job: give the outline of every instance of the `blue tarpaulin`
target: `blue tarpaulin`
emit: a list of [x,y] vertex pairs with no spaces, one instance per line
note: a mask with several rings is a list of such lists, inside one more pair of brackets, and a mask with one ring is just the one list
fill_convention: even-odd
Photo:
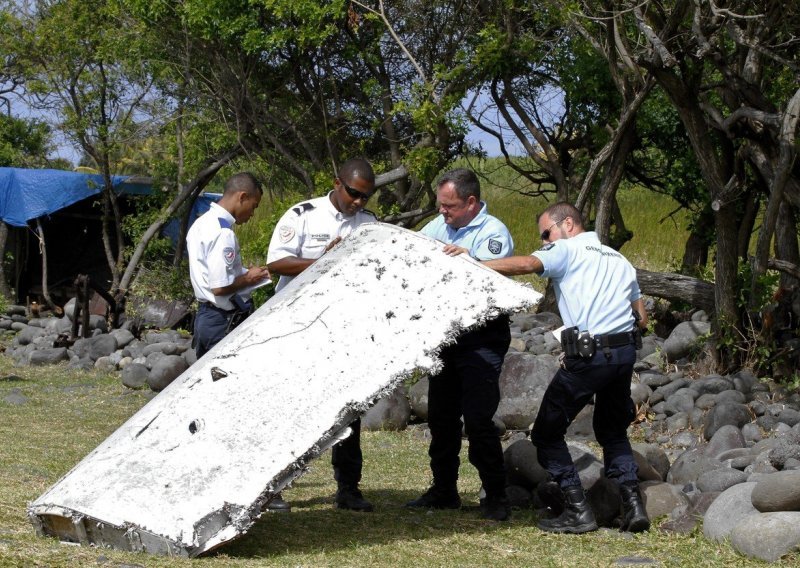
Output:
[[[39,170],[16,168],[0,168],[0,218],[11,226],[25,227],[28,221],[52,213],[100,192],[103,186],[102,175],[81,173],[58,170]],[[129,176],[112,176],[112,184],[118,188]]]

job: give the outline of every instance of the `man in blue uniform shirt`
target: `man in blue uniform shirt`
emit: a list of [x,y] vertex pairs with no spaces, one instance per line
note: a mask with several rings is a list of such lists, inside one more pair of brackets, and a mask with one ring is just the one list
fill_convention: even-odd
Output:
[[[480,502],[483,517],[504,522],[510,517],[510,509],[505,492],[506,474],[499,435],[492,420],[500,401],[499,378],[503,361],[510,343],[508,316],[501,316],[479,328],[463,333],[454,344],[443,349],[440,355],[444,364],[439,375],[430,377],[428,397],[428,420],[431,433],[429,452],[433,484],[423,495],[408,503],[408,507],[456,509],[461,505],[457,484],[462,433],[461,415],[469,443],[469,459],[478,471],[487,496]],[[480,182],[471,170],[457,169],[443,175],[437,185],[437,199],[441,215],[426,225],[420,232],[445,243],[444,252],[451,255],[466,253],[479,260],[499,259],[513,254],[513,240],[505,225],[487,212],[487,205],[480,200]]]
[[631,532],[646,531],[650,525],[638,487],[638,471],[627,434],[627,428],[634,417],[630,386],[639,332],[647,326],[647,316],[633,266],[618,252],[600,243],[596,233],[584,231],[582,214],[569,203],[557,203],[547,208],[539,217],[538,226],[544,246],[529,256],[518,256],[486,262],[487,266],[507,275],[538,274],[552,279],[565,328],[561,335],[565,355],[560,368],[545,392],[531,435],[540,463],[560,486],[564,496],[564,511],[557,518],[540,520],[538,526],[545,531],[561,533],[584,533],[598,528],[565,441],[566,429],[590,399],[595,398],[593,424],[596,438],[603,448],[606,477],[619,484],[623,505],[622,529]]

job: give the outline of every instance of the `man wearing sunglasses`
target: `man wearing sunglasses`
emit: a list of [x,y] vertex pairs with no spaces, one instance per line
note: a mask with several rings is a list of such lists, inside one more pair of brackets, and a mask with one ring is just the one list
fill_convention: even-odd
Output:
[[646,328],[647,316],[633,266],[618,252],[600,243],[596,233],[585,231],[581,214],[571,203],[557,203],[547,208],[539,217],[538,226],[544,247],[528,256],[517,256],[485,262],[486,266],[506,275],[538,274],[552,280],[565,330],[560,334],[564,355],[562,364],[545,392],[531,435],[540,463],[560,486],[564,497],[564,510],[557,518],[539,520],[541,530],[559,533],[584,533],[598,528],[565,441],[566,430],[582,408],[594,397],[593,425],[596,438],[603,448],[606,477],[618,483],[623,503],[622,531],[644,532],[650,525],[638,486],[638,470],[626,431],[635,416],[630,387],[640,329]]
[[[492,420],[500,401],[499,378],[503,361],[510,343],[509,317],[502,316],[478,328],[462,334],[455,344],[445,347],[439,355],[444,363],[441,373],[430,377],[428,396],[428,421],[431,433],[429,452],[433,484],[424,494],[405,506],[415,508],[458,509],[461,504],[457,484],[462,436],[462,414],[469,443],[469,459],[478,471],[487,496],[480,501],[483,517],[503,522],[511,516],[506,492],[506,474],[500,438]],[[422,229],[422,233],[445,243],[444,252],[453,255],[465,252],[479,260],[497,259],[512,255],[514,246],[510,233],[503,223],[488,213],[486,203],[480,200],[480,182],[472,171],[462,168],[445,173],[437,183],[437,200],[441,214]]]
[[[333,190],[325,196],[301,202],[290,208],[279,221],[274,230],[268,250],[267,265],[271,273],[281,275],[275,291],[280,292],[299,274],[363,223],[378,221],[374,214],[363,209],[375,191],[375,175],[368,161],[361,158],[353,158],[341,165],[335,178]],[[353,434],[332,448],[332,462],[338,486],[335,500],[337,508],[367,512],[374,510],[372,504],[365,500],[358,486],[360,482],[363,462],[360,441],[360,418],[349,425]]]

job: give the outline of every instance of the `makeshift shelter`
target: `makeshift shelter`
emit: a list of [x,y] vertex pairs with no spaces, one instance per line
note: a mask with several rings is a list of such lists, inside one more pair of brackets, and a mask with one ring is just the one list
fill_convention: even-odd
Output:
[[[62,305],[71,295],[72,284],[77,274],[86,274],[95,282],[103,285],[110,282],[111,277],[102,243],[102,216],[97,197],[103,189],[102,175],[58,170],[36,170],[17,168],[0,168],[0,218],[11,228],[5,249],[13,259],[11,268],[6,275],[19,303],[41,299],[42,287],[41,237],[37,227],[42,226],[48,257],[48,284],[55,303]],[[112,176],[114,190],[121,196],[120,206],[123,216],[134,212],[134,200],[138,197],[153,194],[152,181],[148,178],[125,176]],[[220,199],[218,194],[203,194],[195,203],[190,222],[207,210],[211,202]],[[177,236],[177,224],[166,226],[164,232],[174,240]]]

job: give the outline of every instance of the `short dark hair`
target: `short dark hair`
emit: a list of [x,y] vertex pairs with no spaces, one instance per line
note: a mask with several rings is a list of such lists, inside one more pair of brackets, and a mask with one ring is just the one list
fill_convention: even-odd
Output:
[[225,182],[224,189],[224,196],[238,192],[243,192],[252,197],[263,195],[262,183],[250,172],[240,172],[232,176]]
[[581,212],[573,205],[567,202],[558,202],[546,208],[541,214],[542,215],[547,214],[553,222],[558,222],[562,221],[568,217],[572,218],[575,225],[581,228],[585,227]]
[[375,181],[375,175],[371,165],[365,158],[351,158],[342,164],[338,170],[337,175],[342,181],[351,182],[353,178],[357,177],[365,181],[374,185]]
[[437,182],[437,189],[449,182],[453,184],[459,198],[464,201],[470,196],[475,196],[478,201],[480,201],[480,183],[476,174],[471,170],[464,168],[458,168],[447,172],[441,176]]

